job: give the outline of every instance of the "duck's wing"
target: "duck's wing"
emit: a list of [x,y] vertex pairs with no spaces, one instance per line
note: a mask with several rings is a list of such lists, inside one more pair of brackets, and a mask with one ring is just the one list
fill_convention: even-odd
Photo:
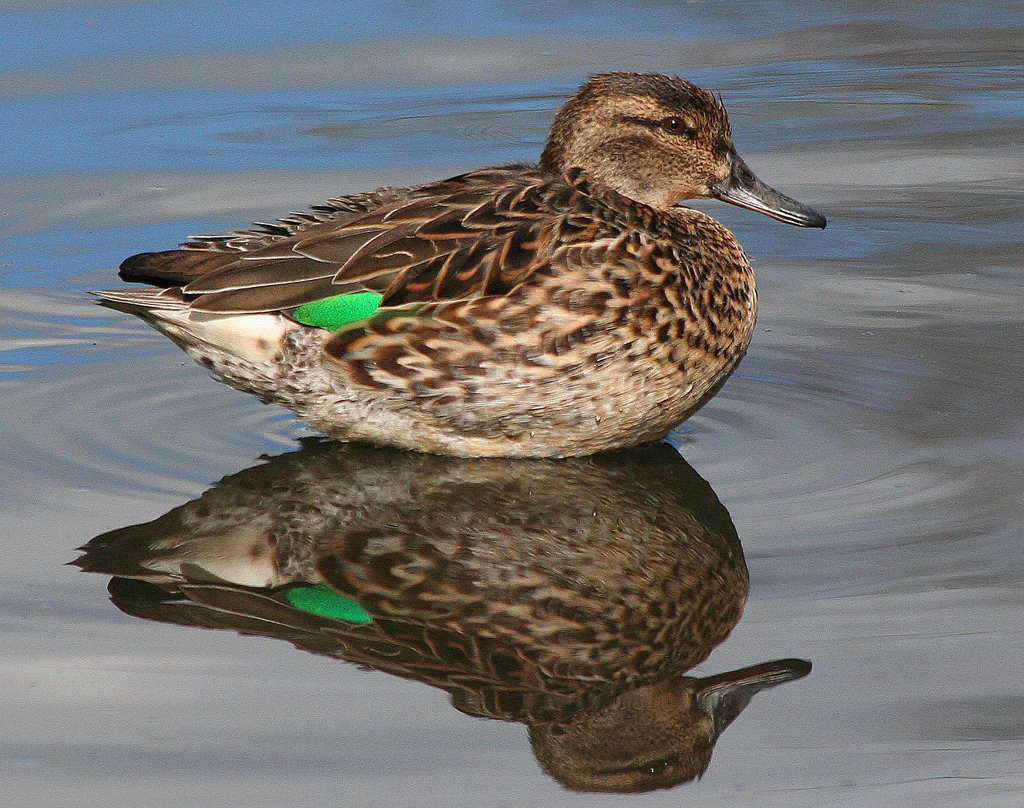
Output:
[[225,235],[196,235],[177,249],[157,252],[146,252],[131,256],[120,265],[120,276],[126,281],[147,283],[158,286],[182,286],[213,271],[237,261],[241,254],[257,251],[279,242],[295,238],[318,225],[339,227],[364,214],[409,197],[417,189],[409,188],[382,188],[375,191],[334,198],[307,210],[294,212],[273,223],[255,223],[252,229],[241,230]]
[[581,223],[565,215],[576,192],[569,184],[537,171],[515,168],[482,170],[410,191],[405,197],[349,218],[315,223],[288,237],[236,255],[231,262],[214,267],[183,287],[193,309],[210,312],[252,312],[285,310],[328,297],[360,291],[381,293],[384,307],[504,294],[530,274],[570,230],[578,237]]

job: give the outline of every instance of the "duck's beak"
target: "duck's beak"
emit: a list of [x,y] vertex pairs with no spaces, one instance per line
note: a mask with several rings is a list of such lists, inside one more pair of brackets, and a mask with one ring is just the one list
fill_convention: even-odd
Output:
[[731,171],[728,177],[710,188],[712,197],[767,215],[785,223],[805,227],[825,228],[827,221],[825,217],[808,207],[766,185],[758,179],[739,156],[732,152],[730,156]]
[[735,719],[757,693],[765,689],[806,676],[812,668],[810,661],[795,659],[785,659],[765,663],[701,679],[695,692],[695,704],[713,719],[715,739]]

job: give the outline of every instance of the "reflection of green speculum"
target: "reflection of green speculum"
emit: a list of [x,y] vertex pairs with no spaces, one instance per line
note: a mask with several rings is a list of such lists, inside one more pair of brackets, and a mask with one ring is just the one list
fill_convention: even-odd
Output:
[[287,591],[284,595],[291,605],[302,611],[333,619],[364,625],[372,622],[372,616],[356,602],[341,595],[323,584],[309,586],[297,586]]
[[382,295],[374,292],[356,292],[322,299],[302,305],[292,312],[292,317],[300,323],[333,331],[351,323],[366,319],[376,311],[382,300]]

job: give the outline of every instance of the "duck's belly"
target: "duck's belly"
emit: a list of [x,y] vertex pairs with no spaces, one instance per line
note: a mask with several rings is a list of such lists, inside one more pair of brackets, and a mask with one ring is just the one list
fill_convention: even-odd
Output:
[[310,361],[311,356],[323,356],[324,333],[296,332],[286,351],[287,362],[273,399],[294,410],[323,433],[340,440],[360,440],[421,451],[460,456],[573,456],[634,445],[661,437],[699,408],[720,386],[738,363],[749,340],[749,328],[724,352],[710,352],[682,339],[667,342],[615,328],[572,339],[564,336],[541,335],[531,344],[518,343],[514,349],[461,338],[445,348],[443,338],[425,340],[431,347],[429,354],[396,351],[393,344],[375,345],[374,351],[356,343],[346,361]]

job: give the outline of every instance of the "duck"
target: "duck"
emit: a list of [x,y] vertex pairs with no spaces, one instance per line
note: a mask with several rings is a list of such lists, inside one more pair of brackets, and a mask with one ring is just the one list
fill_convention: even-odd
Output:
[[733,233],[709,215],[681,203],[712,197],[800,227],[825,228],[823,215],[761,182],[737,154],[723,100],[682,78],[653,73],[609,72],[592,76],[557,112],[538,164],[486,168],[414,187],[389,187],[336,198],[273,222],[221,236],[196,236],[177,249],[133,255],[120,265],[120,278],[148,286],[95,291],[102,304],[141,317],[228,385],[289,409],[328,438],[460,457],[569,457],[628,447],[659,439],[699,409],[718,391],[747,351],[758,312],[752,265]]
[[453,708],[472,717],[525,724],[536,761],[549,776],[574,791],[632,792],[674,787],[704,774],[720,736],[758,692],[808,675],[812,663],[788,657],[707,676],[693,673],[730,634],[742,615],[750,584],[742,546],[730,515],[711,487],[669,443],[661,442],[587,457],[555,459],[456,458],[306,438],[300,448],[228,476],[198,497],[149,522],[119,528],[91,539],[73,565],[86,572],[112,576],[107,589],[116,608],[140,618],[288,641],[301,650],[431,686],[448,694]]

